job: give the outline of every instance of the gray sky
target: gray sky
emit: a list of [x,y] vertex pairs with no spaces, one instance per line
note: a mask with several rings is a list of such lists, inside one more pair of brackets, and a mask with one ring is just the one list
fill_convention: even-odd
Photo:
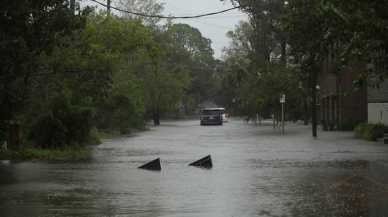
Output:
[[[230,30],[234,30],[235,26],[239,20],[246,20],[246,16],[237,9],[216,15],[194,19],[174,19],[173,23],[185,23],[198,29],[202,33],[203,37],[210,38],[212,41],[212,47],[215,53],[214,58],[221,58],[221,48],[227,45],[229,41],[225,34]],[[160,3],[164,3],[165,10],[163,15],[182,16],[191,16],[210,13],[228,9],[234,7],[230,3],[224,4],[218,0],[156,0]],[[95,5],[97,4],[88,0],[83,0],[81,4]],[[96,0],[106,5],[107,0]],[[114,7],[114,0],[112,5]]]

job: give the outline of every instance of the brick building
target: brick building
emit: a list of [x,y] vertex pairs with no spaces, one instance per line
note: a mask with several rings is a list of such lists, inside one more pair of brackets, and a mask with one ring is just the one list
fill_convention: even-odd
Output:
[[[335,119],[338,117],[340,121],[344,121],[349,118],[355,118],[363,120],[367,120],[367,89],[362,89],[355,92],[348,97],[340,96],[338,98],[328,97],[322,99],[320,107],[320,113],[316,114],[318,119],[325,119],[327,122]],[[350,69],[343,70],[341,81],[339,81],[335,75],[331,73],[331,68],[333,64],[334,60],[330,55],[322,64],[322,70],[319,78],[320,82],[320,86],[321,96],[342,93],[350,90],[353,86],[353,82],[357,76],[363,72],[367,64],[360,62],[353,62],[349,64]]]

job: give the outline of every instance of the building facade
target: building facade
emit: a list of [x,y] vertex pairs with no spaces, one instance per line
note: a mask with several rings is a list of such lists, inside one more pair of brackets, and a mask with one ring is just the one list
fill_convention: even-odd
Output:
[[387,80],[381,84],[380,85],[379,89],[368,87],[367,93],[368,105],[368,122],[371,123],[381,123],[388,124],[388,80]]
[[[320,114],[317,114],[318,118],[326,120],[328,122],[337,118],[340,121],[344,121],[351,118],[361,120],[367,120],[367,89],[362,89],[355,92],[348,96],[341,96],[341,94],[352,89],[353,87],[353,81],[357,78],[355,77],[363,72],[367,64],[360,62],[354,62],[350,63],[348,68],[343,71],[341,79],[339,79],[330,71],[334,62],[334,58],[329,55],[323,63],[322,61],[321,74],[319,78],[320,82],[320,86],[321,96],[329,96],[322,99],[320,107]],[[338,95],[338,97],[329,97],[332,95]]]

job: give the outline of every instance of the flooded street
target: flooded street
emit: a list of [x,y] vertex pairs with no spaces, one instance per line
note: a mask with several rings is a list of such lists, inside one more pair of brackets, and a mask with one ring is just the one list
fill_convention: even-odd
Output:
[[[352,138],[353,132],[324,132],[319,130],[317,139],[312,138],[311,126],[297,126],[293,124],[285,124],[285,134],[275,132],[270,122],[261,124],[245,123],[241,120],[232,118],[222,126],[199,126],[199,120],[162,121],[160,126],[149,126],[151,130],[126,136],[116,136],[103,139],[103,144],[96,147],[92,158],[75,160],[31,161],[18,162],[0,161],[0,216],[388,216],[388,146],[375,142],[369,142]],[[210,154],[214,165],[210,169],[188,166],[191,163]],[[156,158],[160,158],[162,171],[153,171],[136,168]]]

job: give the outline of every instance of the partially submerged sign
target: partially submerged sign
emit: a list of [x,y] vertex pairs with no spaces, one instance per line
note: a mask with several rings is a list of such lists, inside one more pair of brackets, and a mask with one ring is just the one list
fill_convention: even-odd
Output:
[[158,158],[150,162],[139,167],[137,167],[141,169],[156,170],[161,170],[161,166],[160,159]]
[[209,155],[205,157],[190,164],[188,165],[191,166],[196,166],[205,167],[209,168],[212,167],[212,163],[211,156]]

